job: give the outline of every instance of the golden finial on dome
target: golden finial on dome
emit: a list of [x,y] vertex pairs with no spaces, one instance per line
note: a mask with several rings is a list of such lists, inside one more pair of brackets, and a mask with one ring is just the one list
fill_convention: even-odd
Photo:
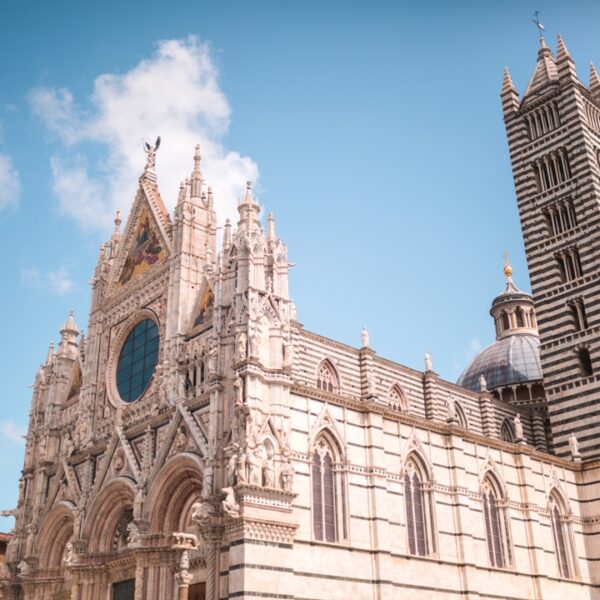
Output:
[[510,267],[509,258],[509,253],[505,251],[503,254],[505,261],[504,270],[503,268],[504,273],[507,278],[511,277],[513,272],[511,265]]

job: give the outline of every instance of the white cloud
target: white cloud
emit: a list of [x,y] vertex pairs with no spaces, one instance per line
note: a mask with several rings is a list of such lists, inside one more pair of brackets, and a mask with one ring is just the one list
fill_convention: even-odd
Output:
[[[64,144],[61,153],[52,159],[53,190],[59,201],[60,209],[86,227],[107,229],[117,208],[127,212],[133,201],[138,178],[146,161],[141,142],[145,140],[153,143],[158,134],[162,139],[156,168],[163,200],[170,210],[175,204],[180,182],[191,173],[195,143],[201,143],[203,173],[207,183],[213,187],[217,209],[221,218],[235,216],[237,203],[247,180],[258,177],[257,165],[249,158],[224,148],[224,136],[229,128],[230,110],[228,101],[219,86],[218,71],[213,61],[209,47],[194,37],[159,42],[155,54],[123,74],[102,74],[96,78],[92,94],[85,110],[79,107],[68,89],[39,88],[30,92],[30,103],[33,110]],[[98,161],[98,148],[104,153],[103,161]]]
[[26,430],[18,425],[12,421],[5,421],[0,421],[0,432],[3,438],[20,444],[24,443],[23,437],[26,433]]
[[28,267],[21,269],[21,280],[22,284],[33,289],[51,292],[62,296],[75,290],[75,284],[71,279],[68,271],[66,267],[62,266],[57,269],[44,273],[40,271],[37,267]]
[[20,197],[21,188],[19,175],[10,158],[5,154],[0,154],[0,210],[17,205]]

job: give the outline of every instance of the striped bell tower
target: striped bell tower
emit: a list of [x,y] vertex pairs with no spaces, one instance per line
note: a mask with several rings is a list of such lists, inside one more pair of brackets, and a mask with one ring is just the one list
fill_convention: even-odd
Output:
[[575,434],[585,460],[600,457],[600,154],[600,80],[592,64],[588,87],[578,79],[573,60],[559,35],[555,58],[541,36],[536,67],[521,100],[508,71],[504,73],[501,95],[520,218],[541,340],[541,359],[553,439],[553,451],[560,456],[569,456],[569,437]]

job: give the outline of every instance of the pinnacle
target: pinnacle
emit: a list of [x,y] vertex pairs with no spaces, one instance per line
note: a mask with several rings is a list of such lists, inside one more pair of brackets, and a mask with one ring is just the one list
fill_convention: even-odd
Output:
[[508,67],[505,67],[503,75],[503,80],[501,93],[510,92],[515,92],[516,94],[516,89],[510,74]]
[[597,96],[600,97],[600,78],[593,63],[590,61],[590,68],[589,87],[591,92],[593,96]]
[[571,56],[560,34],[558,34],[557,43],[557,51],[556,55],[558,62],[566,59],[571,59]]

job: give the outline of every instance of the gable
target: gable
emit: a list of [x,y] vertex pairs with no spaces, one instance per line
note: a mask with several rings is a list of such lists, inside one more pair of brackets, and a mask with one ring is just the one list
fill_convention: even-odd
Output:
[[121,250],[127,252],[116,283],[117,288],[124,286],[132,280],[140,277],[154,265],[162,263],[166,256],[165,245],[162,239],[157,224],[147,204],[141,210],[128,247]]
[[171,248],[171,222],[154,183],[150,185],[142,176],[134,203],[123,234],[119,241],[116,256],[109,275],[108,296],[139,280],[149,273],[163,265],[169,257]]

